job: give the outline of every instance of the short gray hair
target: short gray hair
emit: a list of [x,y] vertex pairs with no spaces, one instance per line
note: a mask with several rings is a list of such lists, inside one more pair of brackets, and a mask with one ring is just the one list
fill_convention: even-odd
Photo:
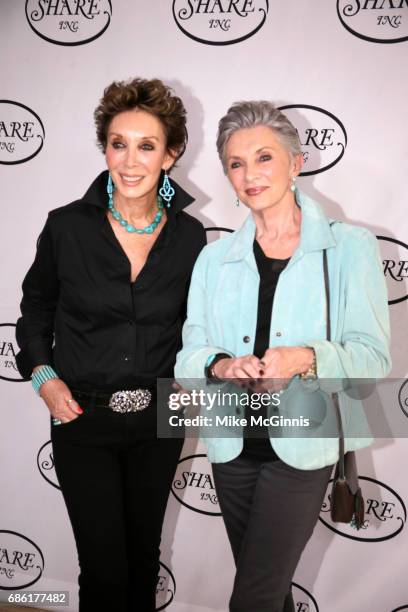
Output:
[[227,172],[225,160],[225,149],[228,141],[232,134],[240,129],[244,129],[262,125],[270,128],[275,134],[292,158],[302,153],[298,134],[296,129],[289,120],[272,102],[262,100],[260,101],[241,101],[233,104],[219,122],[218,127],[217,139],[216,143],[219,156],[225,172]]

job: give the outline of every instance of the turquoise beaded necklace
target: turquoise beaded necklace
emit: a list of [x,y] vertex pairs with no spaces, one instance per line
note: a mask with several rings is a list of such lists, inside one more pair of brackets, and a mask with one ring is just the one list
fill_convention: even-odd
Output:
[[115,207],[113,201],[113,189],[114,191],[113,183],[110,176],[109,177],[107,192],[109,197],[108,208],[113,218],[130,233],[145,234],[152,234],[160,222],[163,215],[163,208],[164,208],[162,199],[160,195],[157,196],[157,202],[158,210],[151,224],[142,229],[138,229],[122,217],[119,211]]

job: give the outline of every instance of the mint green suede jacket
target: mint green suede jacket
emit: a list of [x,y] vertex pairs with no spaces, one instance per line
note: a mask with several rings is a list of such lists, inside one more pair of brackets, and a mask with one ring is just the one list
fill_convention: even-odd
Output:
[[[368,445],[372,442],[360,402],[346,393],[347,381],[354,379],[375,379],[385,377],[391,368],[389,348],[390,334],[386,287],[376,238],[365,228],[329,220],[317,203],[297,190],[296,198],[302,212],[300,243],[279,279],[275,294],[270,331],[270,347],[287,346],[309,346],[315,349],[319,386],[338,392],[346,440],[346,450],[354,450]],[[241,356],[252,353],[256,331],[259,276],[253,252],[255,224],[250,213],[241,228],[228,236],[206,246],[198,258],[193,272],[188,300],[188,314],[183,330],[183,346],[177,357],[175,376],[186,387],[186,379],[203,379],[205,363],[210,355],[220,352]],[[301,469],[315,469],[335,463],[338,458],[338,441],[336,437],[280,438],[271,437],[271,443],[278,456],[288,464]],[[237,435],[226,437],[204,437],[210,462],[227,462],[240,454],[243,444],[242,430]],[[323,270],[323,249],[327,249],[330,283],[331,341],[326,340],[326,305]],[[231,414],[239,411],[231,407]]]

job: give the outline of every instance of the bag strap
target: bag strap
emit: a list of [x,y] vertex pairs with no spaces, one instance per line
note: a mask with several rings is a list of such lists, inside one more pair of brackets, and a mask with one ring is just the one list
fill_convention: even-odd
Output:
[[[332,396],[333,402],[335,409],[339,435],[339,453],[338,468],[339,478],[343,480],[345,479],[344,445],[344,434],[339,402],[338,393],[333,393]],[[330,306],[330,288],[328,268],[327,253],[326,248],[323,251],[323,266],[326,303],[326,338],[329,342],[331,339],[331,329]]]

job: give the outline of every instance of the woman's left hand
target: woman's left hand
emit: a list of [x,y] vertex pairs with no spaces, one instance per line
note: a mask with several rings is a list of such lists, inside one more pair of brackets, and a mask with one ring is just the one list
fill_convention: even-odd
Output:
[[[262,370],[261,379],[257,381],[264,387],[270,389],[272,384],[272,388],[280,389],[286,386],[288,382],[294,375],[304,373],[312,366],[314,358],[314,353],[313,349],[305,347],[278,347],[267,349],[261,360]],[[266,378],[268,381],[263,382]]]

